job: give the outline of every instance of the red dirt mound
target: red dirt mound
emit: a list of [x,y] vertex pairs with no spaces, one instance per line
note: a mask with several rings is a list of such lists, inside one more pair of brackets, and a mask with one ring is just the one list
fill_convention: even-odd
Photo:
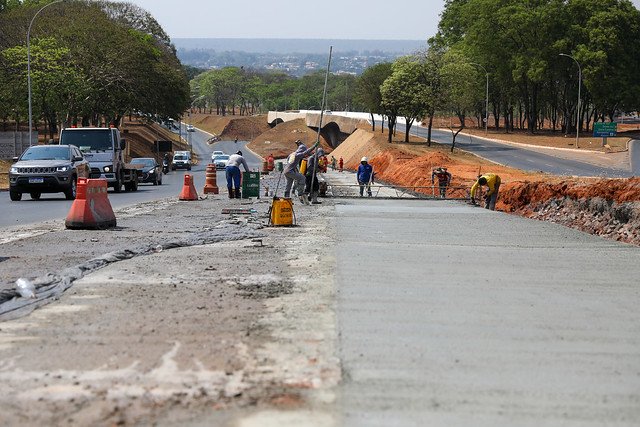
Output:
[[[247,145],[250,149],[265,158],[271,153],[276,158],[284,158],[296,149],[296,140],[300,140],[308,147],[316,143],[317,133],[307,127],[303,119],[295,120],[281,123],[256,137]],[[326,153],[332,151],[327,142],[321,136],[321,146]]]

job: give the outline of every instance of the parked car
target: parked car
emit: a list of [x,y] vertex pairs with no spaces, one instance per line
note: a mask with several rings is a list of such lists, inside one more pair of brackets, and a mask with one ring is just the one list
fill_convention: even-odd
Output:
[[153,183],[153,185],[162,185],[162,181],[163,173],[162,175],[161,165],[153,158],[133,158],[130,163],[139,167],[140,172],[138,176],[138,183]]
[[42,193],[52,193],[63,192],[68,200],[75,200],[77,187],[77,178],[81,177],[88,178],[90,174],[89,164],[77,147],[73,145],[42,145],[29,147],[19,158],[13,158],[16,163],[11,166],[9,174],[10,196],[11,201],[20,201],[24,192],[29,194],[34,201],[40,199]]
[[195,129],[193,125],[189,124],[188,126],[187,124],[187,132],[195,132]]
[[219,155],[214,162],[216,169],[225,169],[230,156],[225,154],[221,155]]
[[211,159],[215,164],[215,161],[218,156],[224,155],[226,154],[222,151],[213,151],[212,156],[211,154]]

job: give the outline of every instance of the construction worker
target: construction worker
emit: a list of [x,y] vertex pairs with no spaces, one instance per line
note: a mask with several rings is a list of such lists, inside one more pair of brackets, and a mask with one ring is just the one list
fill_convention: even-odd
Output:
[[295,152],[291,153],[288,157],[283,171],[287,181],[284,193],[284,198],[290,198],[291,191],[294,181],[296,182],[296,190],[302,203],[309,205],[308,195],[304,193],[305,185],[305,176],[299,172],[299,167],[301,162],[304,158],[312,153],[318,146],[320,142],[316,142],[309,150],[301,141],[295,141],[298,146]]
[[[307,162],[307,167],[305,175],[305,194],[311,194],[311,204],[322,204],[318,201],[318,197],[320,186],[317,175],[320,171],[320,161],[325,152],[321,149],[323,148],[318,148],[316,155],[310,156]],[[316,157],[318,163],[316,167]]]
[[343,170],[344,162],[342,157],[340,157],[338,163],[339,168],[339,172],[343,172]]
[[273,154],[269,154],[268,158],[267,159],[267,170],[270,171],[274,171],[275,161]]
[[368,162],[368,157],[361,157],[361,163],[358,167],[356,177],[359,185],[359,189],[360,197],[363,197],[364,190],[366,186],[367,192],[369,197],[372,197],[371,185],[373,181],[373,168]]
[[452,179],[452,175],[448,172],[446,167],[441,167],[434,169],[432,173],[431,180],[432,186],[434,183],[434,178],[438,178],[440,198],[446,198],[446,188],[450,183]]
[[501,183],[501,179],[498,175],[491,173],[481,175],[471,188],[471,192],[470,195],[472,204],[476,205],[475,196],[477,189],[481,186],[487,186],[488,190],[484,196],[485,204],[485,209],[495,210],[495,205],[497,200],[499,189]]
[[230,199],[241,197],[240,188],[241,176],[240,165],[243,165],[246,172],[249,172],[249,168],[246,161],[243,156],[241,151],[236,152],[238,153],[230,155],[225,168],[228,192]]

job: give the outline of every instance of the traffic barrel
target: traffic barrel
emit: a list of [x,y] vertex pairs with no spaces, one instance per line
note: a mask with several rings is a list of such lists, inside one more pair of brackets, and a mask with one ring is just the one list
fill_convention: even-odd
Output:
[[116,227],[116,218],[108,198],[107,191],[107,181],[104,179],[96,179],[78,178],[77,183],[76,197],[68,214],[65,221],[65,225],[67,229],[102,229]]
[[193,178],[192,174],[184,174],[184,183],[183,188],[179,197],[179,200],[184,201],[189,201],[198,200],[198,196],[194,185]]
[[219,189],[217,185],[217,177],[216,168],[214,164],[208,164],[206,168],[205,179],[204,194],[219,194]]

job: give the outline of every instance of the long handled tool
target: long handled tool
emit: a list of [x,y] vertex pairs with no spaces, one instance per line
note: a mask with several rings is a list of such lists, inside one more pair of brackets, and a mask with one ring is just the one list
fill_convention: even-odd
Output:
[[279,184],[283,174],[283,170],[281,170],[278,179],[275,191],[274,190],[273,198],[276,199],[277,197],[277,193],[279,188]]
[[[316,143],[319,145],[325,107],[326,102],[328,78],[330,70],[332,54],[332,46],[330,46],[329,56],[327,68],[325,76],[325,80],[321,108],[320,120],[318,128]],[[312,175],[310,191],[313,192],[313,188],[315,183],[318,164],[318,149],[316,148],[314,155],[314,165]]]

